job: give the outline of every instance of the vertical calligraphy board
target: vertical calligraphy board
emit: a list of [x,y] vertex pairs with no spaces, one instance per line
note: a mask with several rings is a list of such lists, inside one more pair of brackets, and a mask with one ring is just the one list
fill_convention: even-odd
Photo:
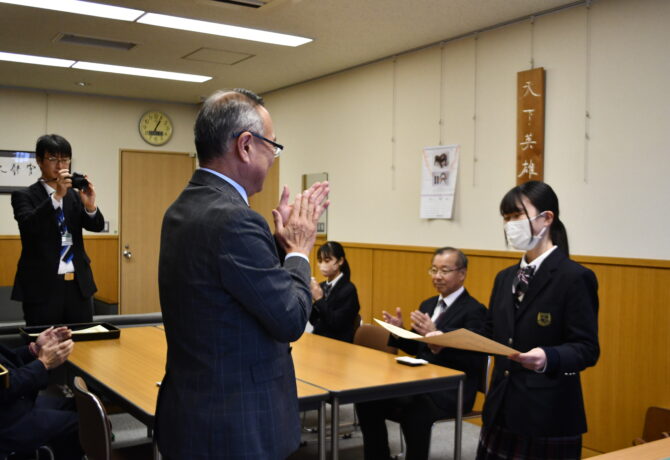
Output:
[[544,180],[544,143],[545,121],[545,71],[542,67],[518,72],[517,77],[517,113],[516,164],[516,181],[517,185],[521,184],[530,180]]

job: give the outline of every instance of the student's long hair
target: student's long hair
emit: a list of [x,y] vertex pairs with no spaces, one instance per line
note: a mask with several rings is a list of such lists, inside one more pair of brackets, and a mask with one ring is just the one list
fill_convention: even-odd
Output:
[[557,196],[552,188],[546,183],[539,181],[528,181],[509,190],[505,195],[500,204],[500,211],[501,215],[511,214],[520,212],[524,213],[529,220],[529,225],[531,225],[531,234],[533,233],[528,212],[522,201],[524,195],[540,213],[544,211],[553,211],[554,218],[549,230],[552,242],[569,257],[569,246],[566,228],[559,218],[559,204]]
[[317,259],[322,260],[326,258],[333,258],[337,260],[341,259],[345,260],[341,266],[340,269],[343,274],[343,278],[348,281],[350,278],[350,274],[351,274],[349,265],[346,259],[344,250],[341,244],[337,242],[333,241],[328,241],[318,248],[317,255]]

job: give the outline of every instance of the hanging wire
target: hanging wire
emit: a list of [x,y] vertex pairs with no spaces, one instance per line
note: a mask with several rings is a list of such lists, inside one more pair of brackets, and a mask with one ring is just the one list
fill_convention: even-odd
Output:
[[445,120],[444,105],[445,83],[445,78],[444,65],[445,61],[444,52],[444,44],[441,44],[440,49],[440,61],[439,104],[439,140],[438,145],[443,145],[443,137],[446,126]]
[[473,78],[473,114],[472,118],[473,122],[473,149],[472,182],[473,187],[476,186],[476,168],[478,160],[477,143],[477,81],[478,59],[478,40],[479,34],[474,34],[474,55]]
[[584,145],[583,168],[583,179],[584,183],[588,183],[588,166],[590,143],[590,121],[591,117],[590,112],[590,104],[591,68],[591,0],[586,1],[585,24],[586,31],[585,36],[585,103],[584,128]]
[[394,57],[392,61],[392,117],[391,124],[392,122],[391,137],[391,190],[395,192],[396,186],[396,131],[397,97],[397,57]]
[[534,65],[535,37],[535,16],[530,16],[529,20],[530,22],[530,68],[534,70]]

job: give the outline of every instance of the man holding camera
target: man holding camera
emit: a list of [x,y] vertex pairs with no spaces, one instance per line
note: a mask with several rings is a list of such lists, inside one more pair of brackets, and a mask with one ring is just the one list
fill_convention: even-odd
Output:
[[36,161],[41,171],[41,178],[27,189],[12,192],[11,201],[21,236],[22,248],[11,299],[22,301],[25,321],[27,326],[88,322],[92,320],[93,306],[92,297],[97,289],[94,282],[89,259],[84,250],[82,228],[96,233],[104,229],[104,218],[95,203],[96,196],[94,186],[87,178],[69,173],[72,154],[70,143],[62,136],[52,134],[39,137],[36,146]]

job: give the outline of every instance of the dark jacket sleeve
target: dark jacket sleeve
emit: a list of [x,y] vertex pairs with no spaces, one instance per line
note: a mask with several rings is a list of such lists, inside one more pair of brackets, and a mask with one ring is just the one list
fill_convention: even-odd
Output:
[[6,361],[2,360],[4,365],[8,367],[10,383],[9,388],[6,389],[0,388],[0,403],[5,404],[10,403],[22,397],[34,398],[39,390],[45,388],[48,383],[48,372],[42,362],[34,358],[28,351],[28,347],[22,347],[14,351],[17,357],[18,362],[23,364],[19,366],[8,366]]
[[56,225],[56,216],[51,199],[48,196],[35,207],[32,201],[28,190],[21,190],[12,193],[11,198],[11,202],[15,218],[18,223],[21,234],[34,235],[46,234],[52,231],[51,225]]

